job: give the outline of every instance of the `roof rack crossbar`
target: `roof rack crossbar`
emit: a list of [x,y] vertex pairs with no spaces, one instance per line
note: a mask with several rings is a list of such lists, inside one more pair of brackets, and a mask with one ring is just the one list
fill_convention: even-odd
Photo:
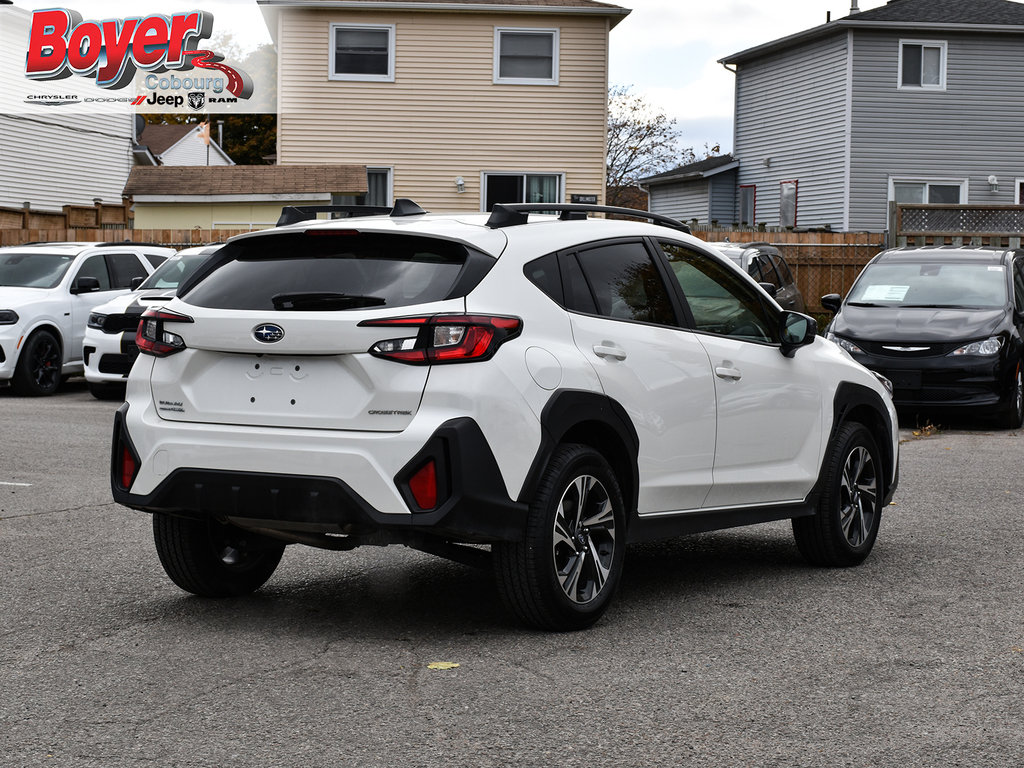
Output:
[[684,223],[670,217],[655,213],[622,207],[585,204],[547,203],[504,203],[494,205],[486,226],[495,229],[528,223],[529,212],[560,213],[560,220],[576,220],[589,213],[606,213],[645,219],[653,223],[687,233],[691,232],[690,227]]

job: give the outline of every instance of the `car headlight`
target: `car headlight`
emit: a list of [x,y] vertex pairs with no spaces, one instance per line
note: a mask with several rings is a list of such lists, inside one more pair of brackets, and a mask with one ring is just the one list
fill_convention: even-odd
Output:
[[19,320],[18,314],[13,310],[0,310],[0,325],[13,324],[17,323]]
[[970,355],[979,356],[991,356],[996,354],[1000,351],[1003,342],[1001,337],[991,337],[983,341],[978,341],[967,344],[949,353],[952,356]]
[[894,393],[893,384],[887,377],[872,370],[871,372],[879,382],[887,391],[890,397],[892,397]]
[[107,317],[106,315],[98,313],[90,313],[87,323],[87,326],[91,328],[102,330],[105,321]]
[[865,354],[861,348],[852,342],[829,331],[826,334],[826,338],[832,341],[851,354]]

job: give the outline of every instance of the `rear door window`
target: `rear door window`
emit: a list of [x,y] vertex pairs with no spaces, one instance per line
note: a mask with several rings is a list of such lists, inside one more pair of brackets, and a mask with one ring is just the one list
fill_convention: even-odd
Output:
[[[432,238],[402,235],[327,231],[315,234],[293,233],[245,239],[226,245],[211,260],[210,271],[192,289],[186,285],[182,296],[193,305],[230,309],[296,311],[333,311],[379,307],[392,308],[442,300],[465,294],[493,264],[494,259],[458,243]],[[467,283],[466,274],[472,275],[472,283]]]
[[568,308],[597,313],[610,318],[668,325],[677,325],[668,291],[650,253],[642,242],[621,242],[603,245],[579,251],[575,256],[579,271],[575,276],[570,268],[568,278],[567,305],[572,297],[576,297]]

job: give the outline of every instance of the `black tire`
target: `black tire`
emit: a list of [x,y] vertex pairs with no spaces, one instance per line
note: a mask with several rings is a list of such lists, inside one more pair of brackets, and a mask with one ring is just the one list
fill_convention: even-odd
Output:
[[546,630],[567,631],[583,629],[595,623],[608,607],[621,578],[625,552],[625,519],[622,495],[616,476],[604,458],[588,446],[569,444],[558,447],[552,456],[530,506],[525,539],[521,542],[495,544],[493,561],[499,590],[506,607],[527,625]]
[[59,386],[62,379],[61,374],[63,359],[61,345],[50,331],[40,330],[32,334],[25,343],[15,369],[11,384],[15,392],[24,396],[45,396],[53,394]]
[[126,392],[126,384],[114,382],[88,382],[88,389],[93,397],[100,400],[124,400]]
[[182,589],[199,596],[216,598],[246,595],[256,590],[270,578],[281,559],[285,546],[282,542],[211,520],[193,520],[154,512],[153,527],[155,544],[163,568],[174,583]]
[[1022,376],[1021,364],[1018,363],[1013,385],[1008,395],[1008,402],[999,414],[999,423],[1001,427],[1008,429],[1019,429],[1024,423],[1024,376]]
[[810,564],[832,567],[847,567],[860,564],[870,553],[878,533],[882,508],[883,466],[878,448],[869,430],[861,424],[853,422],[843,425],[833,438],[824,465],[824,484],[816,515],[792,519],[793,533],[800,552]]

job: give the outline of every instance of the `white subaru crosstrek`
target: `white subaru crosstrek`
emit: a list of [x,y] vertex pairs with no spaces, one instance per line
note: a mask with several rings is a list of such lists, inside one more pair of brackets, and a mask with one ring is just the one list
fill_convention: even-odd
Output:
[[132,292],[95,307],[89,315],[83,343],[84,374],[91,394],[98,399],[123,399],[128,374],[138,354],[135,338],[142,313],[151,306],[161,306],[173,297],[180,282],[199,266],[219,245],[189,247],[179,251],[165,261]]
[[805,559],[826,566],[853,566],[868,556],[897,483],[898,432],[888,384],[817,334],[813,318],[780,309],[748,275],[671,219],[632,211],[653,223],[586,217],[586,213],[622,210],[570,205],[499,205],[485,214],[429,214],[401,199],[390,215],[295,223],[233,238],[179,287],[176,299],[145,312],[137,339],[140,352],[114,425],[111,478],[114,500],[152,514],[156,548],[165,571],[181,589],[207,597],[241,595],[259,588],[272,574],[289,542],[337,550],[395,542],[457,560],[491,564],[506,605],[529,625],[561,631],[589,626],[605,611],[622,577],[627,543],[788,518]]
[[93,308],[129,291],[173,253],[174,249],[129,242],[107,243],[53,242],[30,244],[0,248],[0,381],[8,381],[19,394],[35,396],[53,394],[64,378],[83,372],[82,348],[87,319]]

